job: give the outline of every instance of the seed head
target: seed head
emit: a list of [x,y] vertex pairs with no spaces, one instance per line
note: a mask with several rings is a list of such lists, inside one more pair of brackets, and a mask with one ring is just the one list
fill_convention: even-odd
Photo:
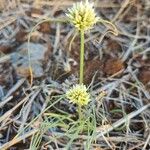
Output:
[[85,85],[81,84],[82,85],[78,84],[74,86],[72,88],[66,92],[66,96],[70,101],[71,102],[76,104],[79,105],[84,106],[82,105],[87,105],[90,100],[90,96],[88,92],[87,93],[87,89]]
[[99,18],[95,16],[97,15],[96,14],[95,12],[93,3],[89,3],[89,1],[87,0],[84,2],[79,2],[73,5],[73,7],[68,9],[68,13],[66,14],[68,17],[70,21],[79,31],[84,30],[84,31],[87,30],[91,29],[96,22],[97,22]]

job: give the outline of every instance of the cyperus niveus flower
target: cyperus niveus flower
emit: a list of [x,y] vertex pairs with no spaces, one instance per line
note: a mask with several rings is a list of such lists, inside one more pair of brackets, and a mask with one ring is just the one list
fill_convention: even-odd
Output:
[[73,5],[73,7],[68,9],[68,13],[66,15],[68,16],[69,20],[79,31],[83,30],[83,31],[91,29],[96,22],[97,22],[99,18],[95,16],[97,15],[96,14],[94,8],[94,4],[89,2],[88,0],[84,1],[86,2],[79,2]]
[[83,105],[87,105],[90,100],[90,95],[87,91],[87,89],[85,85],[81,84],[76,84],[78,85],[73,86],[71,89],[66,92],[66,96],[70,101],[71,102],[78,105],[83,106]]

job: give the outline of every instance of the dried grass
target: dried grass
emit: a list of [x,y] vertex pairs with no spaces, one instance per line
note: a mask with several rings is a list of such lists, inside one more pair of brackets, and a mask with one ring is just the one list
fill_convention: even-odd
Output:
[[[19,80],[13,78],[8,87],[3,85],[5,91],[0,103],[1,112],[0,121],[0,149],[20,148],[24,149],[29,148],[31,143],[36,145],[38,142],[37,134],[43,137],[41,143],[39,141],[39,149],[45,148],[58,149],[66,148],[66,145],[72,149],[105,149],[135,149],[139,150],[150,149],[150,107],[149,103],[150,99],[150,95],[149,84],[145,85],[139,80],[138,76],[140,73],[140,67],[146,68],[142,65],[143,61],[150,61],[150,50],[149,46],[150,42],[149,23],[148,9],[150,5],[148,0],[141,1],[135,0],[125,0],[120,4],[119,0],[114,3],[107,0],[100,1],[96,0],[97,11],[104,17],[111,20],[116,25],[119,32],[119,36],[108,35],[105,37],[102,36],[109,30],[97,24],[91,33],[87,33],[86,43],[91,43],[94,47],[94,51],[97,51],[99,55],[94,58],[101,61],[108,53],[113,57],[118,57],[126,66],[124,69],[109,76],[101,76],[97,79],[95,73],[90,85],[90,90],[93,100],[86,112],[88,114],[87,121],[89,130],[93,130],[93,132],[80,132],[82,127],[77,128],[74,120],[77,116],[75,111],[76,107],[68,103],[64,97],[59,95],[63,95],[69,87],[77,82],[76,72],[72,75],[65,78],[66,70],[72,69],[71,62],[78,63],[74,57],[67,52],[69,43],[68,41],[72,38],[73,31],[68,24],[51,24],[52,28],[51,34],[42,33],[41,40],[51,44],[53,49],[52,57],[47,62],[45,66],[45,74],[43,80],[37,79],[33,79],[33,85],[31,88],[28,80],[23,78]],[[60,17],[65,15],[61,11],[65,11],[67,7],[71,5],[74,1],[54,1],[38,0],[34,1],[30,0],[20,0],[4,1],[0,0],[0,46],[6,43],[15,44],[15,37],[21,25],[28,34],[35,25],[44,18],[53,17],[60,11]],[[114,41],[121,46],[121,52],[117,50],[117,55],[114,51],[107,52],[108,46],[108,39]],[[44,7],[43,14],[34,12],[28,16],[26,12],[31,6],[37,9]],[[0,58],[0,64],[4,64],[10,61],[11,55],[10,53]],[[106,91],[107,95],[103,99],[99,99],[99,95],[102,90]],[[46,131],[41,132],[42,124],[47,125]],[[72,44],[78,45],[78,36]],[[54,121],[53,127],[51,127],[52,123],[44,121]],[[58,75],[60,69],[65,70]],[[71,51],[76,50],[75,49],[72,45]],[[60,81],[63,76],[66,80]],[[23,148],[18,144],[22,142]],[[95,127],[90,124],[95,122]],[[140,58],[140,64],[136,60]],[[147,71],[149,66],[147,64]]]

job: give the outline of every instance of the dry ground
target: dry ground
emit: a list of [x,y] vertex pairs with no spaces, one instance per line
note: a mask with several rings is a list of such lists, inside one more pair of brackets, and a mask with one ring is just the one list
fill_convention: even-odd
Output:
[[[93,112],[94,107],[95,127],[89,128],[92,130],[88,135],[86,131],[80,132],[77,137],[71,127],[73,122],[77,120],[76,106],[72,105],[62,96],[71,85],[76,84],[78,80],[80,39],[78,34],[72,43],[71,51],[69,51],[69,44],[74,34],[74,30],[72,26],[66,23],[62,23],[46,22],[39,25],[31,34],[30,42],[28,43],[29,34],[35,25],[42,20],[48,18],[64,18],[66,9],[72,5],[75,1],[63,0],[58,1],[50,0],[0,0],[0,150],[10,149],[12,150],[35,149],[71,149],[87,149],[87,144],[89,149],[94,150],[141,150],[150,149],[150,66],[150,0],[95,0],[96,10],[99,16],[110,21],[115,24],[119,32],[119,36],[114,36],[110,33],[103,36],[110,28],[97,24],[90,32],[86,33],[85,52],[85,66],[84,83],[90,87],[90,92],[92,96],[92,102],[89,104],[87,114]],[[32,66],[33,74],[33,82],[31,86],[30,81],[30,76],[28,50],[28,45],[30,49],[31,58],[30,62]],[[99,98],[99,93],[104,90],[107,94],[102,98],[104,99]],[[32,147],[39,136],[38,148]]]

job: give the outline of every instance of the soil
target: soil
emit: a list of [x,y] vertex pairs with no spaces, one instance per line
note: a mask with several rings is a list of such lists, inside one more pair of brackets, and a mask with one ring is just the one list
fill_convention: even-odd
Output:
[[[57,3],[47,3],[43,0],[37,9],[32,0],[28,2],[21,0],[19,4],[15,0],[11,2],[17,5],[9,5],[5,9],[6,4],[0,6],[0,56],[0,137],[0,147],[12,141],[20,130],[23,122],[23,127],[39,115],[48,104],[46,99],[63,94],[73,85],[78,83],[80,54],[80,38],[78,34],[72,43],[70,52],[69,49],[69,44],[74,34],[72,25],[65,23],[59,25],[49,22],[45,22],[39,25],[33,32],[29,43],[28,42],[28,37],[31,30],[40,20],[46,17],[52,17],[60,18],[64,17],[66,9],[70,3],[66,6],[57,6]],[[114,21],[113,18],[122,8],[123,2],[119,0],[115,0],[111,1],[116,7],[109,6],[110,0],[101,0],[100,3],[104,2],[108,8],[98,4],[97,12],[103,17],[108,20],[112,20],[118,29],[120,34],[116,37],[110,33],[106,35],[100,43],[95,43],[104,33],[106,27],[97,23],[93,29],[85,34],[85,45],[84,84],[88,87],[92,82],[91,92],[96,110],[105,116],[99,119],[101,123],[105,124],[109,122],[111,125],[132,112],[139,110],[144,106],[149,104],[150,96],[150,54],[149,47],[150,43],[149,36],[149,13],[147,13],[150,2],[146,0],[142,1],[132,1],[124,8],[119,16]],[[149,132],[149,116],[150,112],[148,108],[131,119],[127,130],[127,126],[120,128],[120,130],[113,130],[108,133],[110,137],[115,137],[121,138],[128,136],[125,142],[119,141],[109,141],[111,146],[116,147],[113,149],[134,149],[141,150],[145,144],[147,150],[149,149],[150,145],[148,141],[149,135],[145,134]],[[51,113],[63,114],[62,111],[66,112],[67,115],[71,113],[73,120],[78,118],[76,106],[71,104],[66,99],[46,112]],[[25,141],[21,140],[7,148],[19,150],[28,149],[30,145],[31,137],[27,137]],[[107,145],[103,139],[98,142],[92,143],[93,149],[110,149],[109,145]],[[30,59],[33,73],[32,75],[29,69],[28,43],[31,47],[30,51],[31,56]],[[97,100],[101,90],[106,90],[106,96],[100,101]],[[69,140],[65,137],[57,140],[61,143],[59,148],[63,148],[63,144]],[[12,109],[25,98],[29,97],[29,101],[24,102],[14,110]],[[45,133],[45,138],[43,138],[40,147],[47,145],[47,136]],[[42,123],[45,116],[43,116],[38,120],[38,124]],[[78,149],[83,149],[83,144],[80,143],[85,138],[77,140],[82,146]],[[56,128],[55,130],[61,133],[64,129]],[[130,137],[134,137],[135,142],[130,141]],[[12,17],[15,17],[15,21],[10,22]],[[56,147],[55,143],[51,142],[54,149]],[[32,84],[30,83],[31,79],[33,74],[33,80]],[[6,114],[6,120],[2,118]],[[50,136],[54,133],[49,131]],[[51,100],[55,102],[55,98]],[[74,140],[74,144],[78,143]],[[4,23],[4,18],[7,19]],[[99,128],[98,124],[96,127]]]

